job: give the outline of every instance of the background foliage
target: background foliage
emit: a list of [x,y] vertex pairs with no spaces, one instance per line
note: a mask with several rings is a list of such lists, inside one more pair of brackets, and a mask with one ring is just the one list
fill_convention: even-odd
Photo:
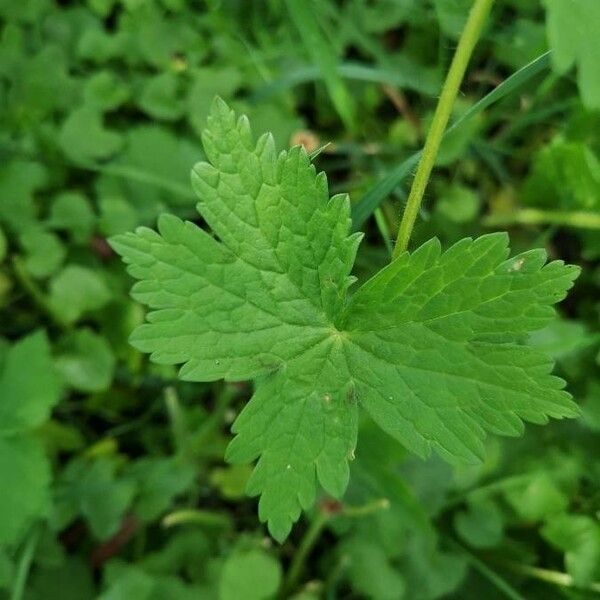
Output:
[[575,421],[528,428],[522,440],[488,440],[488,459],[480,467],[452,468],[435,458],[422,462],[365,420],[344,504],[323,498],[282,547],[272,542],[256,519],[256,503],[243,495],[250,468],[223,463],[231,422],[251,393],[251,384],[186,384],[177,381],[175,368],[153,365],[127,344],[129,332],[143,320],[143,309],[128,298],[130,280],[105,239],[143,224],[152,226],[162,211],[197,219],[189,178],[191,166],[202,158],[199,135],[215,93],[251,118],[255,131],[272,130],[280,149],[299,142],[316,153],[315,164],[328,173],[332,192],[349,191],[355,208],[374,196],[355,273],[363,280],[387,262],[408,182],[395,184],[389,196],[372,191],[421,146],[443,77],[471,2],[467,0],[322,1],[313,3],[160,0],[0,1],[0,482],[0,598],[52,600],[188,598],[259,600],[277,597],[407,599],[462,598],[588,598],[600,593],[600,379],[598,366],[600,301],[600,4],[595,0],[499,0],[469,70],[454,116],[458,120],[483,96],[550,48],[552,52],[519,88],[462,123],[445,140],[413,242],[415,246],[436,234],[446,246],[461,238],[508,226],[515,251],[544,245],[551,255],[584,268],[556,323],[526,340],[553,355],[584,415]]

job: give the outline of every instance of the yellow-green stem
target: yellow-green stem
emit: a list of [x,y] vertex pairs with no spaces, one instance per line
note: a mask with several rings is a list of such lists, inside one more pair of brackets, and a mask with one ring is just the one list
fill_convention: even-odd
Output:
[[297,586],[305,566],[306,560],[316,542],[319,538],[324,528],[331,517],[331,513],[324,510],[319,510],[308,529],[304,535],[294,556],[283,585],[282,590],[283,597],[287,598],[290,594]]
[[438,153],[441,142],[457,95],[473,50],[478,40],[494,0],[475,0],[471,9],[448,72],[425,143],[422,156],[418,166],[403,215],[393,256],[395,258],[407,249],[410,238],[420,207],[425,190]]
[[224,512],[195,509],[183,509],[167,514],[162,520],[162,527],[169,528],[178,525],[192,525],[209,526],[231,528],[232,524],[231,520],[228,514]]
[[542,581],[563,587],[570,587],[600,593],[600,582],[590,582],[583,584],[577,583],[570,574],[550,570],[519,563],[505,559],[502,564],[508,567],[512,570],[518,573],[535,578]]
[[508,226],[517,224],[522,225],[555,225],[586,229],[600,229],[600,214],[590,211],[558,211],[529,208],[522,208],[514,211],[505,215],[490,215],[483,220],[484,225],[492,227],[501,226]]
[[25,592],[25,588],[28,577],[37,546],[40,539],[41,533],[40,527],[37,524],[30,533],[26,540],[18,565],[16,574],[11,594],[11,600],[21,600]]
[[337,516],[342,516],[354,518],[358,518],[370,515],[381,510],[389,508],[390,504],[389,500],[385,498],[380,498],[359,506],[342,506],[340,510],[336,512],[330,512],[323,509],[319,510],[303,537],[293,559],[282,587],[280,597],[283,598],[288,598],[298,585],[304,569],[307,559],[325,527],[329,521]]

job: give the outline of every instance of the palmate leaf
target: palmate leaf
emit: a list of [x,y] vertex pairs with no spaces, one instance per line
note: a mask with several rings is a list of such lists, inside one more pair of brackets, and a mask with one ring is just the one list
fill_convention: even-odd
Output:
[[554,315],[551,305],[563,298],[579,271],[558,261],[547,264],[544,250],[534,250],[510,259],[506,233],[461,240],[443,254],[435,238],[411,254],[405,253],[347,298],[350,272],[361,235],[351,235],[348,197],[339,195],[329,199],[325,175],[317,174],[303,148],[296,147],[277,155],[269,133],[254,143],[247,118],[237,119],[222,100],[215,101],[203,139],[209,163],[199,163],[193,169],[193,186],[200,200],[197,208],[216,236],[168,214],[159,219],[158,232],[145,228],[114,238],[112,243],[138,281],[131,292],[134,298],[152,308],[147,323],[133,332],[132,343],[158,363],[183,364],[180,374],[184,380],[199,381],[257,379],[256,392],[233,425],[235,436],[226,454],[232,463],[259,460],[247,487],[251,496],[260,494],[259,513],[276,539],[284,540],[301,511],[314,503],[318,482],[330,495],[342,496],[348,481],[348,460],[354,456],[357,432],[357,413],[359,403],[382,428],[420,456],[426,457],[432,449],[452,463],[475,462],[482,458],[485,432],[516,436],[524,431],[522,421],[545,423],[549,417],[574,417],[578,412],[559,379],[551,375],[551,360],[519,342],[525,332],[543,327]]

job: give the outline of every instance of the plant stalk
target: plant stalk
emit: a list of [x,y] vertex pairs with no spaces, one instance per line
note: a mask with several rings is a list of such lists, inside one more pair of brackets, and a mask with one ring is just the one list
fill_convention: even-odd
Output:
[[169,528],[178,525],[194,525],[232,528],[232,523],[228,513],[223,512],[195,509],[183,509],[169,513],[163,518],[161,523],[164,528]]
[[517,224],[522,225],[554,225],[585,229],[600,229],[600,215],[591,211],[553,211],[531,208],[522,208],[505,215],[490,215],[484,219],[484,225],[493,227],[500,226],[508,226]]
[[38,543],[41,535],[41,529],[36,526],[31,532],[27,539],[18,565],[15,579],[11,594],[11,600],[22,600],[25,591],[25,587]]
[[486,19],[489,13],[494,0],[475,0],[473,4],[450,66],[427,136],[421,157],[402,218],[392,259],[394,259],[407,249],[411,235],[422,201],[424,193],[430,177],[451,112],[473,50],[480,36]]
[[190,440],[189,431],[187,426],[185,414],[181,406],[177,392],[173,386],[167,386],[164,391],[164,398],[171,426],[172,433],[177,452],[184,456],[190,457]]
[[511,600],[527,600],[517,590],[510,585],[511,584],[493,570],[484,562],[477,557],[452,538],[447,538],[447,541],[464,555],[473,568],[489,581],[507,598]]
[[305,567],[307,559],[325,527],[330,520],[340,516],[352,518],[359,518],[371,515],[381,510],[387,510],[390,506],[389,500],[385,498],[380,498],[359,506],[343,506],[333,512],[324,508],[319,509],[314,519],[305,533],[295,554],[282,587],[282,597],[287,598],[297,587]]
[[304,535],[294,556],[283,586],[283,592],[286,598],[297,586],[305,566],[307,558],[320,536],[322,531],[332,515],[324,510],[319,510],[317,514]]
[[532,577],[542,581],[562,587],[574,588],[584,590],[600,593],[600,582],[591,582],[586,585],[578,585],[570,574],[546,569],[518,563],[513,561],[503,561],[501,562],[515,572],[523,575]]

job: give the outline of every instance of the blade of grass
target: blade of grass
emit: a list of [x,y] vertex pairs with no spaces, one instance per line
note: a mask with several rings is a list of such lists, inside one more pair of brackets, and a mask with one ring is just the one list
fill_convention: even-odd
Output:
[[300,2],[296,0],[287,0],[286,5],[293,22],[300,35],[303,44],[307,52],[322,74],[331,100],[335,108],[347,129],[354,132],[356,125],[356,118],[354,102],[342,79],[337,72],[337,66],[338,60],[333,48],[324,35],[315,17],[316,9],[311,0],[304,0]]
[[331,516],[331,514],[323,510],[319,510],[305,533],[295,554],[282,587],[282,594],[281,598],[287,598],[290,594],[297,586],[307,559],[315,544],[319,538]]
[[134,166],[111,163],[99,164],[86,161],[67,161],[51,159],[42,154],[30,152],[16,145],[1,143],[0,148],[0,155],[5,152],[11,157],[22,157],[45,164],[50,167],[59,166],[88,171],[121,178],[156,187],[172,193],[180,197],[193,202],[196,198],[190,185],[185,185],[178,182],[139,168]]
[[[423,94],[430,95],[437,93],[441,81],[439,73],[436,69],[427,68],[416,71],[413,64],[403,61],[395,60],[397,70],[393,71],[388,68],[353,62],[340,63],[336,65],[336,74],[343,79],[395,86],[400,88],[413,90]],[[256,103],[283,92],[295,86],[323,79],[323,74],[318,66],[308,65],[302,65],[288,72],[282,77],[256,90],[250,97],[250,101]]]
[[511,600],[527,600],[522,595],[501,576],[455,540],[449,537],[445,539],[450,545],[462,553],[473,568],[477,571],[501,592],[507,598]]
[[167,179],[153,173],[130,166],[113,164],[99,165],[90,163],[74,164],[74,167],[92,171],[111,176],[123,178],[157,187],[165,190],[184,198],[192,201],[196,199],[190,185],[184,185],[172,180]]
[[385,216],[380,208],[376,209],[374,214],[377,226],[380,232],[383,241],[388,252],[391,258],[393,251],[392,239],[389,227],[386,220]]
[[175,449],[182,455],[190,457],[190,435],[186,420],[186,416],[182,408],[176,389],[172,386],[167,386],[164,391],[164,400],[167,410],[171,427],[172,436],[175,443]]
[[21,556],[19,560],[10,598],[13,600],[21,600],[24,596],[26,584],[37,546],[41,535],[40,527],[36,526],[29,534],[26,540]]
[[509,139],[522,130],[533,125],[540,123],[547,123],[555,116],[570,110],[577,104],[578,99],[574,98],[560,101],[545,105],[536,110],[530,110],[519,116],[507,123],[506,127],[496,135],[494,137],[494,143],[502,143]]
[[389,509],[390,504],[388,500],[384,498],[371,501],[361,506],[343,506],[333,511],[328,510],[324,507],[318,510],[309,527],[306,531],[294,556],[282,586],[280,598],[289,598],[291,593],[297,586],[306,564],[307,559],[328,522],[336,517],[343,516],[354,518],[359,518],[370,515],[379,511]]
[[[525,84],[537,75],[550,67],[550,52],[546,52],[535,59],[520,69],[471,107],[450,127],[446,130],[444,137],[456,130],[482,111],[504,98]],[[405,179],[419,161],[422,151],[418,151],[393,168],[390,173],[363,196],[359,202],[354,205],[352,213],[354,230],[360,229],[365,222],[384,199],[392,192],[395,187]]]

